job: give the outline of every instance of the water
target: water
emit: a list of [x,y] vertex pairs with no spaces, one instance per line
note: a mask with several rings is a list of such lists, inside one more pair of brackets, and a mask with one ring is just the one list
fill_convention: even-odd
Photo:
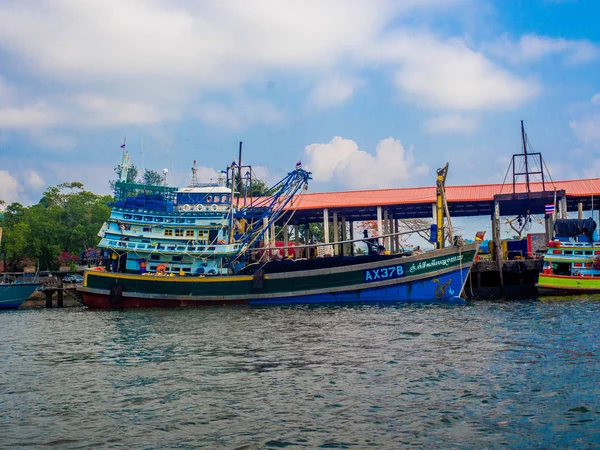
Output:
[[209,308],[169,310],[91,311],[84,308],[15,311],[0,313],[0,447],[117,448],[354,448],[587,448],[600,446],[600,302],[578,300],[566,302],[482,302],[465,305],[383,306],[259,308]]

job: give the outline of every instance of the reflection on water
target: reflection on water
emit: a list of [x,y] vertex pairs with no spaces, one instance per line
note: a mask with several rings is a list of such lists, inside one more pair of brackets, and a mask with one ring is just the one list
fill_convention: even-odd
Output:
[[581,299],[561,302],[554,297],[537,301],[502,303],[483,302],[448,306],[438,305],[234,308],[213,308],[101,312],[83,309],[14,311],[0,314],[0,446],[56,446],[64,448],[199,448],[238,448],[301,447],[313,448],[384,447],[479,448],[488,447],[571,448],[600,446],[600,361],[599,356],[600,302]]

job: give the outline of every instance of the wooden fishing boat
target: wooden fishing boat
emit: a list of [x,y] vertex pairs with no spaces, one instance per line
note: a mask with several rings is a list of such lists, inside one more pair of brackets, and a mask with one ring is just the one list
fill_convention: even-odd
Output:
[[571,294],[600,292],[600,242],[595,241],[596,233],[596,223],[591,219],[580,220],[576,219],[558,219],[554,226],[555,239],[549,242],[544,258],[543,269],[539,276],[537,286],[539,292],[545,294]]
[[38,278],[25,276],[24,274],[13,274],[5,273],[0,280],[0,309],[18,309],[35,291],[40,285],[37,279]]
[[[319,244],[304,245],[304,258],[271,261],[273,255],[280,255],[281,249],[270,245],[274,240],[269,234],[288,206],[306,189],[310,175],[297,164],[295,169],[269,190],[269,194],[238,206],[231,188],[232,180],[241,179],[240,164],[227,167],[226,176],[214,183],[199,183],[196,178],[195,161],[192,170],[192,184],[181,189],[164,186],[147,186],[125,181],[130,160],[124,153],[120,181],[115,184],[115,198],[110,218],[102,227],[99,247],[110,253],[105,266],[86,271],[83,285],[80,289],[85,304],[92,308],[118,308],[216,305],[255,305],[305,303],[426,301],[459,298],[478,249],[478,243],[443,248],[443,240],[434,236],[433,242],[438,242],[438,249],[420,254],[403,253],[313,258],[311,253]],[[443,184],[447,167],[438,175],[439,207],[438,221],[443,219]]]

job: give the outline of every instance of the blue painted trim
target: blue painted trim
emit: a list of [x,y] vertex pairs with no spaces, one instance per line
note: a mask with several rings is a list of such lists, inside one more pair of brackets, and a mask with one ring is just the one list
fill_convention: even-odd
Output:
[[442,301],[456,303],[470,269],[471,268],[462,268],[462,276],[460,268],[442,276],[435,276],[413,282],[375,288],[368,288],[352,292],[333,293],[310,295],[303,295],[291,297],[268,299],[254,299],[249,301],[250,305],[296,304],[319,303],[354,303],[385,302],[419,302]]

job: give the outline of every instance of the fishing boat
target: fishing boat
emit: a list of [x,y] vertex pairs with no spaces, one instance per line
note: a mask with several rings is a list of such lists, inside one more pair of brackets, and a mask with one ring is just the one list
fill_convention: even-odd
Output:
[[555,238],[549,242],[545,253],[542,271],[539,275],[537,286],[539,292],[546,294],[571,294],[600,292],[600,243],[597,239],[596,224],[593,219],[558,219],[554,225]]
[[36,278],[32,277],[27,277],[22,274],[11,274],[5,273],[0,280],[0,309],[17,309],[27,300],[40,285]]
[[[464,244],[443,248],[443,238],[432,236],[439,248],[421,254],[376,252],[372,255],[315,257],[314,248],[320,244],[309,244],[293,248],[297,259],[281,259],[282,249],[272,245],[275,224],[282,225],[282,218],[290,212],[307,187],[311,174],[303,169],[300,163],[262,197],[240,199],[241,188],[231,189],[241,181],[241,163],[231,165],[216,182],[202,183],[197,181],[195,161],[192,170],[192,183],[179,189],[165,185],[155,186],[127,182],[127,171],[130,164],[128,155],[124,152],[120,178],[115,184],[115,195],[109,220],[102,227],[99,246],[107,255],[105,266],[86,270],[81,291],[84,304],[96,309],[215,305],[261,305],[307,303],[427,301],[456,299],[461,294],[479,244]],[[443,217],[443,184],[438,170],[438,220]],[[443,224],[437,223],[441,235]]]

